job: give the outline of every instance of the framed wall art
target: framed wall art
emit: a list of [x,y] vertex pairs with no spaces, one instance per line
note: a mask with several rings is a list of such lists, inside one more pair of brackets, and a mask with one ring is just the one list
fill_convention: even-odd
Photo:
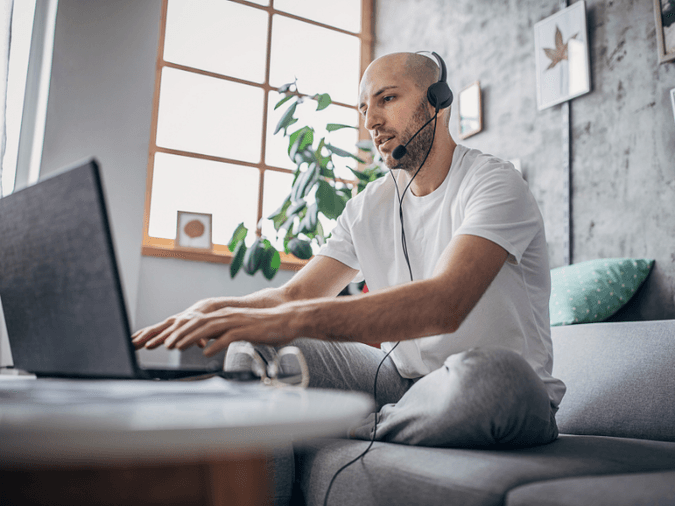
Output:
[[658,54],[660,63],[675,61],[675,0],[654,0],[654,6],[656,26]]
[[590,71],[590,62],[587,33],[585,0],[578,2],[535,24],[534,30],[538,109],[542,110],[587,93],[591,90]]
[[459,135],[459,139],[465,139],[481,131],[482,129],[482,106],[480,82],[476,81],[460,91],[458,101]]
[[192,248],[208,250],[212,249],[212,214],[177,211],[177,230],[175,244],[176,247],[187,248]]

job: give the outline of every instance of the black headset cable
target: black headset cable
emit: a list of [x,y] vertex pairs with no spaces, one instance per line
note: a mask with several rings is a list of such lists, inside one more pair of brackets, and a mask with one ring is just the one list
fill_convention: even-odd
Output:
[[[376,370],[373,389],[373,394],[376,404],[376,410],[374,414],[374,423],[371,440],[367,448],[360,454],[349,462],[345,464],[335,473],[330,482],[326,492],[323,504],[327,506],[329,494],[336,478],[342,471],[366,455],[373,445],[376,438],[376,434],[378,422],[377,399],[377,381],[380,369],[384,362],[396,348],[400,344],[400,340],[386,354],[381,361]],[[434,127],[430,146],[420,166],[406,186],[402,196],[400,196],[398,186],[393,174],[390,169],[390,174],[394,180],[394,184],[397,194],[397,198],[399,202],[399,214],[401,225],[401,239],[404,255],[409,271],[411,283],[413,280],[413,275],[409,258],[405,236],[402,206],[402,202],[408,189],[419,172],[425,163],[433,147],[437,123],[438,109],[436,109],[434,119]],[[425,125],[431,121],[431,118]]]

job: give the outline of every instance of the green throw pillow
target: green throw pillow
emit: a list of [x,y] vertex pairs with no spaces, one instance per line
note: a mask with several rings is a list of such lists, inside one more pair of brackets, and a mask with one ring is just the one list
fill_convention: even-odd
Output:
[[551,281],[550,316],[552,326],[603,321],[611,316],[627,303],[647,277],[655,260],[622,258],[593,260],[551,270]]

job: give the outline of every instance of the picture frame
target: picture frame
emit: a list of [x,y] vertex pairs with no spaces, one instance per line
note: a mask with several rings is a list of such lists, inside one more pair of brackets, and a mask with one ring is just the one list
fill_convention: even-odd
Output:
[[534,29],[537,97],[538,110],[543,110],[587,93],[591,91],[590,62],[586,17],[586,2],[582,0],[535,24]]
[[482,120],[482,99],[481,94],[480,81],[475,81],[462,89],[459,93],[458,98],[458,113],[459,131],[458,135],[460,139],[465,139],[481,131],[483,127]]
[[184,248],[206,250],[211,250],[213,246],[212,241],[212,214],[206,213],[199,213],[183,211],[177,211],[177,229],[175,242],[175,246],[179,248]]
[[674,122],[675,120],[675,88],[674,88],[670,90],[670,96],[673,112]]
[[656,27],[658,56],[660,65],[667,62],[675,61],[675,0],[654,0],[654,8]]

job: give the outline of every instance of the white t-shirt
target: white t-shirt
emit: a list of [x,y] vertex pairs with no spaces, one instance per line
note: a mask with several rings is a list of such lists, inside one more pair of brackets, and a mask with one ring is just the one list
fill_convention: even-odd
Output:
[[[400,374],[407,378],[420,377],[442,366],[448,356],[477,346],[499,346],[511,349],[521,354],[543,380],[553,404],[557,406],[565,393],[565,384],[552,377],[552,348],[549,317],[550,273],[543,220],[535,200],[521,176],[509,162],[457,145],[448,175],[440,186],[428,196],[416,197],[408,190],[403,201],[405,235],[414,280],[430,278],[443,251],[454,236],[463,234],[483,237],[503,247],[509,254],[508,259],[488,289],[455,333],[402,341],[391,356]],[[410,282],[410,276],[401,245],[401,229],[394,180],[388,175],[369,184],[364,191],[349,201],[329,240],[317,254],[331,257],[361,272],[371,291]],[[384,342],[381,349],[389,351],[396,343]],[[398,181],[400,192],[406,187],[402,178]]]

